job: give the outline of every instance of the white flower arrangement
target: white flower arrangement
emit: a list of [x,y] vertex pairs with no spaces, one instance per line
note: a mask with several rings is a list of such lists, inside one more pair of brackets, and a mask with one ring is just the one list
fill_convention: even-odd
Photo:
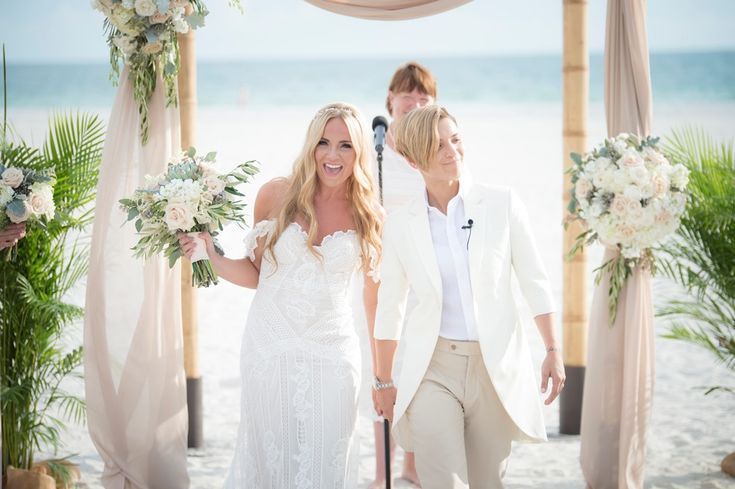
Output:
[[[104,27],[110,49],[111,79],[116,83],[119,79],[121,61],[129,67],[129,78],[133,84],[133,94],[138,106],[141,117],[141,141],[146,144],[148,136],[148,103],[159,78],[165,83],[166,106],[177,106],[176,80],[179,68],[179,52],[177,34],[185,34],[190,30],[204,26],[204,20],[208,12],[202,0],[91,0],[92,7],[105,15]],[[230,4],[241,9],[239,0],[230,0]]]
[[[0,230],[6,227],[11,223],[24,223],[30,221],[35,221],[42,225],[55,217],[55,206],[53,198],[53,190],[54,180],[52,176],[44,175],[30,169],[0,165]],[[10,259],[15,247],[10,247],[5,258]]]
[[[140,237],[133,249],[135,256],[149,257],[161,253],[168,258],[171,268],[182,254],[178,241],[178,233],[196,233],[207,230],[214,238],[228,222],[244,223],[243,211],[246,205],[234,197],[243,195],[235,187],[248,181],[258,171],[254,161],[241,164],[228,174],[220,175],[213,169],[216,153],[209,153],[205,157],[197,156],[193,148],[170,161],[166,172],[157,176],[147,176],[144,187],[137,189],[131,197],[120,200],[121,207],[127,214],[127,221],[134,220],[136,229]],[[193,258],[193,285],[206,287],[219,281],[204,250],[202,254]],[[220,249],[215,239],[215,248],[221,253]]]
[[670,235],[678,228],[687,200],[688,170],[681,164],[671,164],[657,147],[658,138],[650,137],[642,139],[634,135],[623,133],[615,137],[605,140],[586,155],[572,154],[573,165],[569,170],[573,187],[568,209],[570,214],[565,223],[580,219],[588,228],[577,237],[570,255],[596,241],[619,250],[620,254],[597,269],[596,284],[604,273],[610,273],[610,326],[614,323],[619,292],[637,264],[648,266],[653,270],[655,265],[652,247]]

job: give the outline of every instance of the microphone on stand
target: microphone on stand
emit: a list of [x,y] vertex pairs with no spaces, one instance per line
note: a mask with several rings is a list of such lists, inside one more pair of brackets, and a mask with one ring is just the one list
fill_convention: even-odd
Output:
[[372,128],[374,132],[374,142],[377,155],[378,171],[379,196],[381,205],[383,204],[383,186],[382,169],[383,151],[385,143],[385,137],[388,127],[388,123],[384,116],[376,116],[372,122]]

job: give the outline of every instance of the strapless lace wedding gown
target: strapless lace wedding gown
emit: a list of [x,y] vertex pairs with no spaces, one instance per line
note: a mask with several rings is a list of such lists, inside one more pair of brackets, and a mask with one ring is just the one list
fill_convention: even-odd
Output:
[[[355,231],[339,232],[327,236],[317,248],[323,258],[315,257],[307,248],[305,232],[295,222],[284,230],[274,249],[277,263],[273,262],[268,251],[263,256],[258,287],[250,308],[242,342],[241,359],[242,394],[240,424],[233,463],[225,484],[226,489],[351,489],[357,486],[357,442],[355,433],[361,366],[360,346],[353,322],[351,303],[350,282],[361,263],[359,242]],[[276,221],[262,221],[255,226],[246,239],[247,254],[253,259],[258,238],[273,231]]]

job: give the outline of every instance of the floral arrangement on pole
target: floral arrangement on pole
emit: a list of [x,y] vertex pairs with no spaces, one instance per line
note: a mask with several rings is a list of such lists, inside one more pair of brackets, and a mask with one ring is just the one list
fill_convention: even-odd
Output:
[[571,174],[572,190],[565,227],[572,221],[581,220],[588,228],[579,235],[569,253],[569,257],[595,241],[618,250],[619,254],[596,269],[595,284],[599,283],[604,274],[610,275],[609,300],[609,326],[615,322],[619,294],[625,282],[639,264],[655,272],[655,258],[652,251],[653,246],[667,237],[677,229],[687,201],[686,189],[689,171],[682,164],[671,164],[658,148],[659,137],[641,137],[621,132],[617,137],[606,139],[586,155],[570,154],[573,164],[567,173]]
[[[32,221],[38,222],[43,226],[45,221],[53,219],[55,214],[55,206],[53,198],[54,188],[54,178],[28,169],[0,164],[0,229],[4,229],[11,223],[17,224]],[[8,248],[5,254],[6,261],[12,258],[16,250],[16,245]]]
[[[208,11],[200,0],[92,0],[92,6],[105,15],[104,28],[110,50],[111,78],[115,84],[119,79],[121,61],[128,66],[130,79],[133,85],[133,96],[137,103],[141,120],[141,141],[146,144],[148,136],[148,102],[155,88],[159,76],[165,86],[166,106],[177,106],[177,90],[176,79],[179,68],[179,52],[177,34],[185,34],[191,29],[202,27]],[[239,6],[239,0],[230,1]]]
[[133,249],[135,256],[149,257],[161,253],[168,258],[171,268],[183,254],[178,243],[178,233],[188,233],[197,240],[198,247],[192,259],[193,265],[192,281],[195,286],[204,287],[218,283],[217,276],[208,258],[203,241],[196,235],[204,230],[212,234],[217,253],[224,254],[216,241],[216,235],[223,229],[223,225],[232,222],[244,224],[243,211],[246,203],[234,198],[244,195],[237,190],[237,185],[248,182],[258,171],[255,161],[249,161],[239,165],[228,174],[219,174],[214,168],[216,153],[212,152],[203,157],[197,156],[194,148],[191,149],[170,161],[166,172],[154,177],[146,176],[146,187],[137,189],[131,197],[119,201],[128,221],[135,221],[135,227],[140,237]]

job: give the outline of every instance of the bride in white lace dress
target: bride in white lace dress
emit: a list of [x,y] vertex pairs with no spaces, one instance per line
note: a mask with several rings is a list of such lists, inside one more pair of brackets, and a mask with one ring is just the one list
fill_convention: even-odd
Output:
[[[233,463],[225,485],[226,489],[307,489],[344,489],[357,487],[357,449],[355,435],[361,366],[361,355],[351,309],[350,280],[360,268],[365,278],[365,307],[369,322],[374,320],[377,285],[372,276],[380,250],[381,212],[374,196],[369,170],[370,161],[369,134],[356,108],[342,103],[327,105],[316,114],[309,127],[305,144],[289,178],[273,180],[262,187],[255,202],[256,224],[246,239],[246,257],[235,261],[215,254],[209,235],[203,234],[214,268],[222,278],[246,287],[257,287],[243,335],[241,362],[242,387],[240,424]],[[188,255],[194,244],[184,236],[180,240]]]

